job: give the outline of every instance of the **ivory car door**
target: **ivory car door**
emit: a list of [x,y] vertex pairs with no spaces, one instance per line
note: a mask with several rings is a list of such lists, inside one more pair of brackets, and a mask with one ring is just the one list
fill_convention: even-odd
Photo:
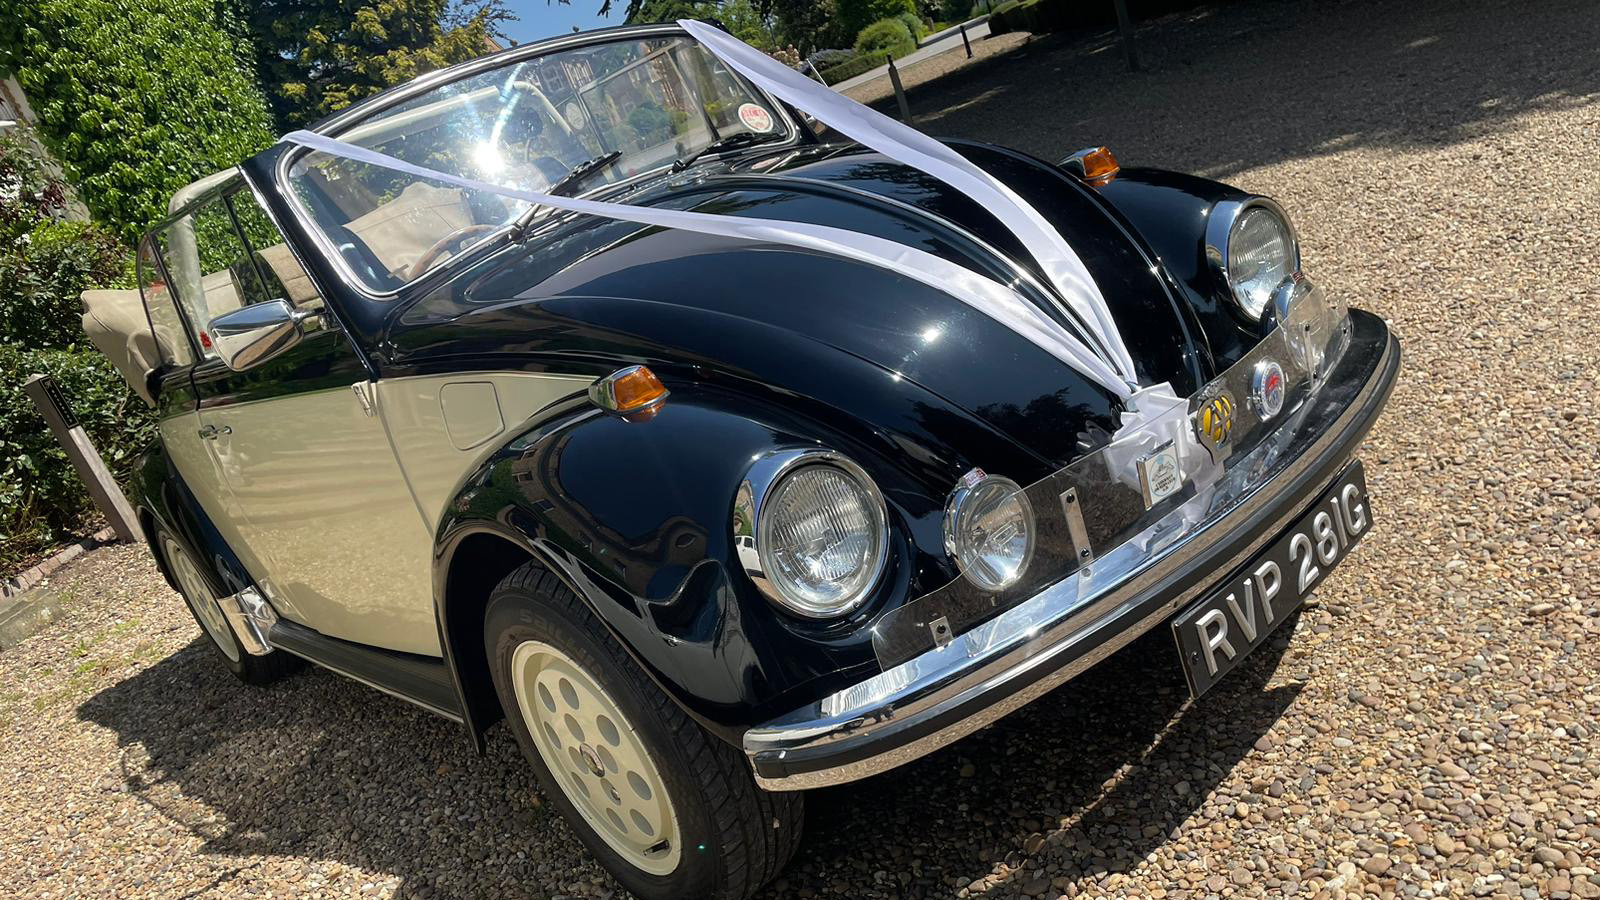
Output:
[[174,229],[170,223],[152,230],[140,243],[137,258],[139,286],[157,352],[161,387],[155,395],[158,426],[166,452],[208,520],[251,570],[258,569],[238,528],[242,516],[204,439],[190,373],[199,356],[176,297],[182,287],[163,265]]
[[[440,655],[432,603],[430,539],[381,424],[357,391],[367,389],[368,371],[347,337],[328,316],[313,284],[251,193],[240,183],[176,223],[168,267],[187,269],[199,289],[179,294],[196,329],[200,359],[193,369],[199,426],[238,513],[235,524],[259,570],[251,572],[280,614],[326,635],[384,648],[429,655]],[[299,343],[243,371],[232,371],[217,354],[208,323],[243,305],[285,299],[301,311],[318,312]]]

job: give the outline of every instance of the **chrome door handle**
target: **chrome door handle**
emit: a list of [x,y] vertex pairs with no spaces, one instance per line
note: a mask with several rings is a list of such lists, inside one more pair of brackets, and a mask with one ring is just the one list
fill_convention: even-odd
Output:
[[218,427],[214,425],[205,425],[198,430],[198,435],[203,439],[215,440],[219,435],[228,435],[232,433],[231,426],[226,426]]

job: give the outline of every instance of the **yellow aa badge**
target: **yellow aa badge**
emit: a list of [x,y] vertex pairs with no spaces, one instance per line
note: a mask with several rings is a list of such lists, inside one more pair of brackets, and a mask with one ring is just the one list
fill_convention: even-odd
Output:
[[1231,393],[1223,391],[1204,402],[1195,416],[1194,423],[1197,436],[1212,454],[1213,458],[1219,460],[1225,457],[1227,453],[1226,449],[1234,423],[1237,406]]

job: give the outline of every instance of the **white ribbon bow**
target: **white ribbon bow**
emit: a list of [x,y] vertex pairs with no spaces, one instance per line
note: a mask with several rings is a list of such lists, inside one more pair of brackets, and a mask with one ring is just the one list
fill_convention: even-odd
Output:
[[975,271],[912,246],[855,231],[807,223],[695,212],[571,198],[498,185],[420,166],[368,148],[307,131],[294,131],[281,139],[332,155],[411,174],[428,180],[582,214],[756,242],[792,246],[876,266],[938,289],[997,321],[1059,359],[1130,406],[1123,427],[1170,416],[1177,399],[1167,384],[1139,388],[1133,363],[1105,301],[1082,262],[1057,230],[1010,188],[941,143],[813,81],[720,30],[700,22],[685,20],[678,23],[713,55],[763,89],[853,139],[901,163],[917,168],[970,196],[1000,219],[1035,257],[1097,347],[1049,316],[1013,289]]
[[966,194],[998,218],[1040,264],[1076,316],[1106,351],[1106,358],[1129,385],[1138,388],[1136,370],[1104,298],[1083,263],[1061,235],[1036,209],[1002,182],[937,140],[828,88],[711,25],[685,18],[677,23],[719,59],[765,90],[846,136],[891,158],[924,172]]
[[582,214],[756,242],[791,246],[845,258],[886,269],[944,292],[1001,323],[1047,351],[1123,400],[1132,394],[1127,384],[1073,335],[1015,291],[979,273],[922,250],[868,234],[815,224],[667,209],[565,197],[493,184],[417,165],[377,151],[304,130],[287,133],[281,141],[302,145],[334,156],[375,165],[434,181]]

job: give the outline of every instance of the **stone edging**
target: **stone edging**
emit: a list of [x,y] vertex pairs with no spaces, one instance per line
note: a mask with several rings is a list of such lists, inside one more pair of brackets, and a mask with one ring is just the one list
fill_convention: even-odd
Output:
[[62,566],[89,550],[116,541],[115,530],[108,526],[88,537],[69,545],[42,562],[0,582],[0,600],[20,594],[38,584]]

